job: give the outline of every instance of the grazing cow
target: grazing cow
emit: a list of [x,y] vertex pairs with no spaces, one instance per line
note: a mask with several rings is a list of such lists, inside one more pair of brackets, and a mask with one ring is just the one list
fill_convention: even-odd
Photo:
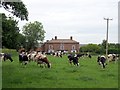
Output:
[[77,58],[78,56],[79,58],[84,56],[84,54],[77,54]]
[[98,64],[102,66],[102,68],[105,68],[106,64],[107,66],[106,62],[106,58],[103,54],[102,56],[98,56],[97,60]]
[[91,58],[93,57],[89,54],[77,54],[77,57],[80,57],[78,58],[86,56],[90,58]]
[[79,66],[78,57],[79,56],[75,55],[69,54],[71,55],[68,55],[69,62],[72,66],[72,63],[75,65]]
[[62,53],[60,52],[55,52],[54,51],[53,56],[61,57],[62,59]]
[[31,61],[36,61],[35,58],[35,57],[37,54],[37,52],[35,51],[30,52],[27,56],[28,56],[28,60]]
[[109,62],[118,60],[118,55],[116,54],[109,54],[108,56],[108,60]]
[[25,65],[27,65],[28,61],[28,58],[26,53],[25,52],[21,52],[23,53],[19,54],[19,63],[21,63]]
[[48,68],[51,68],[51,64],[48,60],[46,56],[47,55],[39,54],[41,53],[37,54],[35,58],[37,62],[37,66],[38,64],[42,65],[41,64],[47,65]]
[[0,55],[2,61],[2,58],[5,62],[8,58],[12,63],[13,61],[13,60],[11,56],[11,54],[6,53],[1,53]]

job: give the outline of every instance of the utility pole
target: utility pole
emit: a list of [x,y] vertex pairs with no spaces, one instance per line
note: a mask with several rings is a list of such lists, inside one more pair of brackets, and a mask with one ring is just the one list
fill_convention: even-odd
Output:
[[107,55],[108,57],[108,32],[109,24],[109,20],[114,20],[109,18],[104,18],[104,20],[107,20],[107,26],[106,39],[106,59],[108,59]]

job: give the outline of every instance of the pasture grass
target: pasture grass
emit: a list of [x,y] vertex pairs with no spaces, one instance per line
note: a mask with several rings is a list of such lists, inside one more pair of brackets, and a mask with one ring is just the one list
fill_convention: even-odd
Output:
[[18,59],[18,53],[15,52],[17,51],[12,51],[13,58],[14,62],[11,62],[8,60],[4,62],[3,60],[2,65],[2,88],[118,88],[118,62],[116,63],[110,62],[112,63],[108,63],[107,68],[103,70],[97,63],[97,56],[93,56],[92,59],[88,58],[89,57],[80,58],[79,60],[80,66],[69,65],[67,57],[66,55],[62,58],[59,57],[47,56],[52,65],[53,66],[49,69],[50,68],[42,68],[38,66],[37,66],[36,62],[32,62],[28,63],[26,67],[23,66],[19,64]]

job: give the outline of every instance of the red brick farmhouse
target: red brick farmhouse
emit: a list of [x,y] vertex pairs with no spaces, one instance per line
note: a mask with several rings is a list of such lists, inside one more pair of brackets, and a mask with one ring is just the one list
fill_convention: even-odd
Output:
[[79,52],[79,42],[78,42],[74,40],[73,39],[71,35],[70,39],[58,39],[56,35],[54,39],[52,37],[52,40],[47,40],[41,47],[42,51],[44,51],[48,53],[52,52],[61,51],[74,52]]

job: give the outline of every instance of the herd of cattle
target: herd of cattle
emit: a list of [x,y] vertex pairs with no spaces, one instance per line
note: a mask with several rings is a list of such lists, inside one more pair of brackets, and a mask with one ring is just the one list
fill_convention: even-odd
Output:
[[[45,53],[38,52],[34,51],[28,53],[23,50],[20,52],[19,53],[19,63],[26,66],[28,63],[28,62],[33,61],[37,63],[37,65],[40,65],[42,67],[46,66],[45,67],[51,68],[51,64],[48,59]],[[97,59],[98,64],[102,66],[102,68],[105,68],[106,64],[107,65],[106,61],[108,58],[108,62],[114,61],[115,62],[119,59],[119,55],[117,54],[109,54],[106,60],[106,57],[103,55],[100,56],[100,54]],[[72,65],[73,64],[77,66],[79,66],[79,58],[82,57],[86,56],[90,58],[91,58],[93,57],[89,54],[68,54],[68,57],[67,55],[70,64]],[[13,60],[10,54],[4,53],[0,53],[0,60],[3,61],[1,60],[6,61],[8,59],[12,62]],[[61,53],[56,52],[58,53],[54,53],[51,55],[59,57],[63,58],[62,57],[63,54]]]

